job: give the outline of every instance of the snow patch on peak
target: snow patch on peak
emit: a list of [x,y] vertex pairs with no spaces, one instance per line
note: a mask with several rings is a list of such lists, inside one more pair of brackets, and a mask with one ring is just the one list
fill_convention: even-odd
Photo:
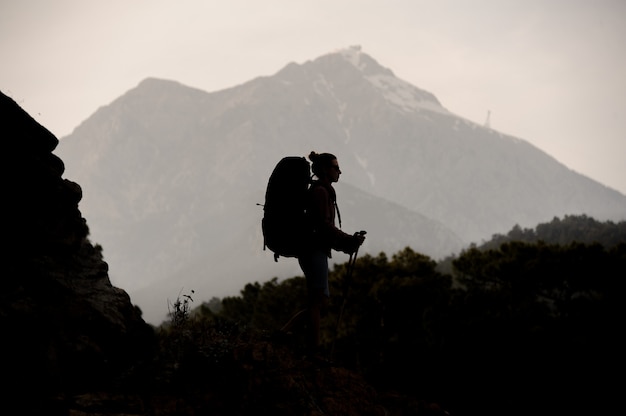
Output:
[[340,55],[347,61],[361,71],[365,68],[365,64],[361,60],[361,56],[362,54],[360,45],[354,45],[347,48],[340,49],[335,52]]
[[413,112],[418,112],[423,110],[445,114],[450,114],[438,101],[433,95],[410,84],[394,76],[385,74],[377,74],[364,77],[377,88],[381,91],[386,100],[403,111],[408,113]]
[[356,157],[357,162],[365,171],[372,187],[374,187],[376,183],[376,179],[374,175],[374,174],[367,170],[368,164],[368,163],[367,159],[357,154],[355,154],[355,159]]
[[368,164],[367,159],[362,157],[358,154],[355,154],[355,157],[358,163],[363,169],[367,169]]
[[393,72],[389,69],[382,66],[370,56],[363,52],[360,45],[356,45],[345,48],[335,50],[331,55],[338,58],[351,65],[364,75],[384,74],[386,75],[393,76]]

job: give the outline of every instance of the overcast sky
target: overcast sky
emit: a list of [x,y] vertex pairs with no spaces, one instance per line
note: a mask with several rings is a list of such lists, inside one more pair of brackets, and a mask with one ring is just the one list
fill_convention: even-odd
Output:
[[0,90],[14,99],[38,121],[61,139],[102,106],[106,105],[148,77],[169,79],[210,92],[241,84],[258,76],[272,75],[290,62],[302,63],[338,49],[356,45],[401,78],[434,94],[449,111],[480,124],[484,123],[490,110],[490,124],[493,129],[527,140],[572,169],[626,194],[626,0],[317,0],[53,0],[0,0]]

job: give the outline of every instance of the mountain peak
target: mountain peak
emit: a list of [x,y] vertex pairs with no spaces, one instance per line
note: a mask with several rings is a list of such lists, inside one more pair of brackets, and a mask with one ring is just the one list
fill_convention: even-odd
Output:
[[389,69],[383,66],[362,50],[361,46],[357,45],[339,49],[302,64],[290,63],[277,74],[284,82],[321,82],[327,88],[333,89],[337,85],[349,85],[359,80],[363,81],[365,85],[370,84],[372,90],[393,108],[402,113],[419,113],[424,111],[450,115],[451,113],[443,107],[435,96],[429,92],[421,89],[399,78]]
[[365,79],[371,83],[384,97],[387,101],[402,111],[409,113],[422,111],[424,110],[447,114],[449,113],[432,93],[421,89],[399,78],[389,69],[381,65],[369,55],[363,52],[360,45],[354,45],[346,48],[340,49],[335,52],[328,55],[341,59],[350,63],[362,73]]
[[325,61],[329,60],[337,62],[347,62],[349,63],[365,76],[380,75],[385,75],[395,77],[394,73],[389,69],[382,66],[374,59],[370,56],[362,51],[362,47],[359,45],[354,45],[345,48],[341,48],[320,57],[315,61]]
[[362,49],[360,45],[352,45],[352,46],[340,50],[339,53],[341,54],[347,59],[351,60],[354,65],[358,67],[359,59],[360,61],[361,51]]

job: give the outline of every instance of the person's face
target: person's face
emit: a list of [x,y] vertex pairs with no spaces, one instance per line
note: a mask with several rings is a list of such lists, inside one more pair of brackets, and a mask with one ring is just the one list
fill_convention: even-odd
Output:
[[331,165],[327,168],[327,176],[330,182],[337,182],[341,173],[341,171],[339,167],[338,162],[335,158],[331,161]]

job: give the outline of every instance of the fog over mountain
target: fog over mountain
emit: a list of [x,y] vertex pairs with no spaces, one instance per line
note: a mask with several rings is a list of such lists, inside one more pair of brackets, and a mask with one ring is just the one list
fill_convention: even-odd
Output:
[[[56,152],[66,164],[66,177],[81,184],[84,193],[80,208],[91,229],[91,240],[102,245],[113,283],[125,288],[144,312],[147,321],[158,324],[167,314],[167,299],[173,300],[181,290],[194,290],[201,301],[236,293],[245,283],[301,274],[294,259],[281,259],[276,264],[269,251],[264,252],[260,225],[265,184],[275,164],[285,155],[306,155],[312,150],[337,154],[343,173],[337,187],[344,231],[368,230],[368,238],[362,252],[390,254],[408,245],[436,259],[457,252],[471,242],[479,242],[516,225],[531,227],[560,215],[584,213],[599,220],[626,220],[626,196],[573,171],[525,141],[470,122],[451,113],[430,93],[403,81],[355,46],[302,64],[290,63],[273,76],[257,78],[230,89],[209,93],[171,81],[149,78],[96,112],[60,142]],[[348,256],[335,254],[333,261],[344,262]]]

